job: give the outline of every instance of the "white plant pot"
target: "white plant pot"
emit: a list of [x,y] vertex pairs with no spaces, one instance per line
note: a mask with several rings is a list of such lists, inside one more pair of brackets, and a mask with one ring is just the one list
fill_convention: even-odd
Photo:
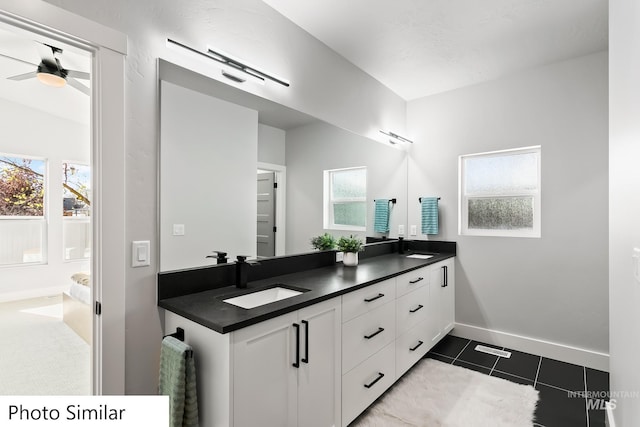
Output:
[[345,252],[344,255],[343,260],[343,264],[346,266],[357,266],[358,262],[358,253],[356,252]]

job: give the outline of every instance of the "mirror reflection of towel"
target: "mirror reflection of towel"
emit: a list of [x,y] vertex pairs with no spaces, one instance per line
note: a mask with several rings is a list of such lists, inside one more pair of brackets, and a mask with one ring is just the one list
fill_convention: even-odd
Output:
[[374,231],[381,233],[387,233],[389,230],[389,199],[375,199],[374,225]]
[[437,197],[421,197],[421,226],[422,234],[429,235],[435,235],[439,233],[438,199]]

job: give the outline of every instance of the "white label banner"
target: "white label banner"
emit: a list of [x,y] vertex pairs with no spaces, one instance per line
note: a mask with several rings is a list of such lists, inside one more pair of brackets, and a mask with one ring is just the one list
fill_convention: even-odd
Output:
[[39,426],[46,427],[50,426],[125,427],[138,427],[142,426],[169,427],[169,396],[0,396],[0,425],[20,427],[25,426]]

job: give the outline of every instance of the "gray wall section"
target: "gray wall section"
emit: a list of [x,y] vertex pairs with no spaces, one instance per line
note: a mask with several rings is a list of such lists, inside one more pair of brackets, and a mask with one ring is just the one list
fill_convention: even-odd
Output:
[[[416,142],[412,148],[409,167],[409,224],[419,224],[417,196],[436,195],[441,197],[441,233],[434,239],[458,241],[458,253],[456,271],[456,308],[457,322],[606,353],[608,349],[608,248],[607,53],[599,53],[524,72],[498,80],[413,101],[408,103],[408,126]],[[457,231],[458,205],[458,155],[527,146],[542,145],[542,238],[513,238],[458,236]]]
[[[356,234],[361,237],[379,235],[373,232],[374,198],[397,198],[398,202],[392,209],[390,220],[390,237],[397,236],[398,224],[406,224],[406,185],[407,173],[406,152],[323,123],[319,122],[287,131],[286,139],[287,179],[287,252],[292,253],[306,252],[312,249],[309,242],[312,237],[327,231],[336,236]],[[336,231],[323,229],[323,170],[367,166],[367,232]]]
[[279,165],[285,165],[285,140],[286,132],[283,130],[262,124],[258,124],[258,161],[261,162]]
[[611,396],[617,403],[614,411],[616,426],[640,426],[640,404],[637,394],[640,389],[640,371],[637,366],[640,353],[640,309],[640,283],[634,276],[632,257],[633,248],[640,248],[640,193],[637,188],[640,181],[640,168],[638,164],[640,157],[640,83],[637,70],[640,69],[639,6],[637,0],[618,0],[610,2],[610,132],[609,136],[610,174],[610,332],[610,375],[612,391],[637,393],[627,398],[621,395]]

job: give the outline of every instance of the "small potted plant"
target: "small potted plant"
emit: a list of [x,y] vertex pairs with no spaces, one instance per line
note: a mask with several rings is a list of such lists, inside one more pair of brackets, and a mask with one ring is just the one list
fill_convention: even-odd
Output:
[[364,249],[364,245],[362,240],[352,235],[348,237],[341,236],[337,243],[337,250],[344,252],[343,263],[346,266],[356,266],[358,263],[358,252],[363,251]]
[[336,242],[334,237],[331,234],[325,233],[322,235],[311,238],[311,244],[314,249],[323,250],[331,250],[335,248]]

